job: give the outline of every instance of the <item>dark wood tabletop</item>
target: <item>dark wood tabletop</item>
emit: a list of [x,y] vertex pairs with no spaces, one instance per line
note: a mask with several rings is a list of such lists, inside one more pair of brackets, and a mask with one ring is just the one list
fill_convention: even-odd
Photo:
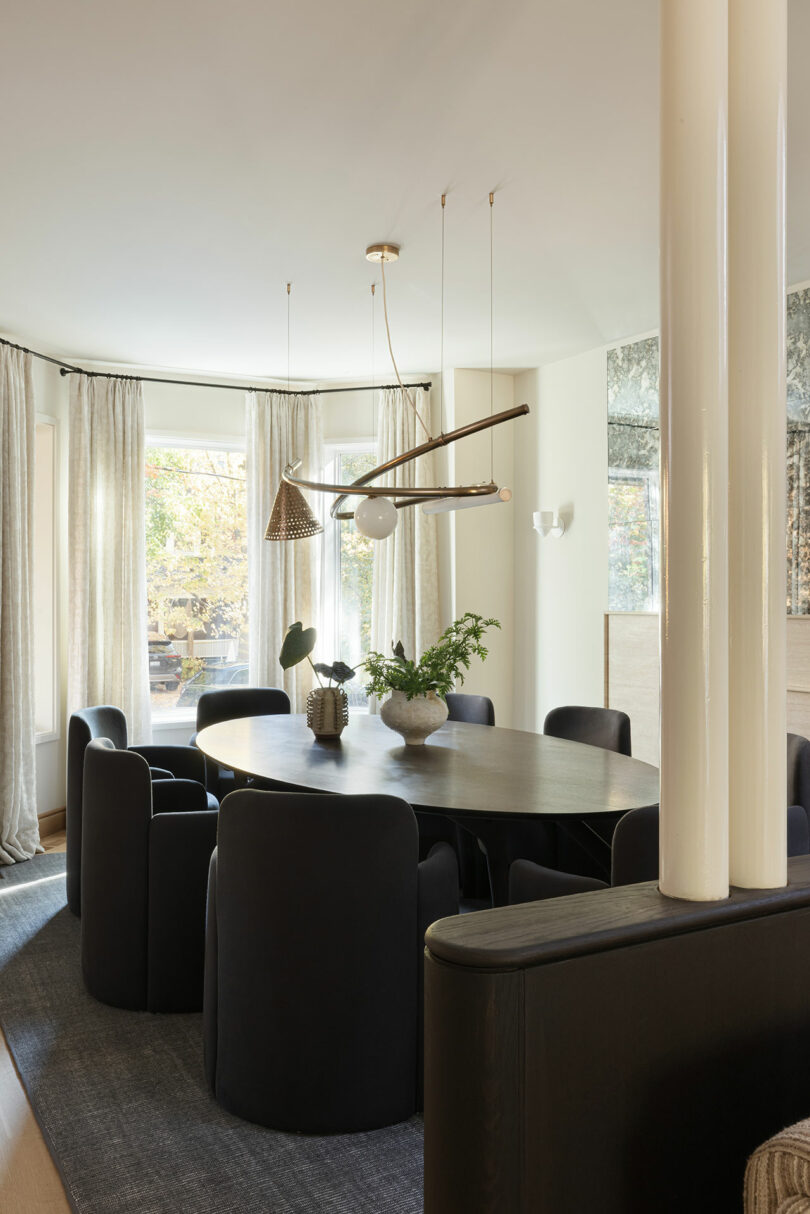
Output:
[[407,746],[373,714],[353,716],[339,741],[315,741],[303,715],[282,715],[239,719],[208,726],[197,735],[197,746],[220,765],[251,775],[320,791],[347,794],[387,794],[401,796],[416,809],[451,814],[520,817],[614,814],[659,801],[659,769],[611,751],[528,732],[448,721],[421,746]]

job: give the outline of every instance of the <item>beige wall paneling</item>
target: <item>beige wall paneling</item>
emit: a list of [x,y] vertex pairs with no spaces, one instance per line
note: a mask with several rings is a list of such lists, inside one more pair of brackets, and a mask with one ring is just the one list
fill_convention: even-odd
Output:
[[606,706],[624,711],[631,717],[633,756],[655,766],[659,765],[660,700],[659,615],[655,613],[626,613],[612,612],[606,614]]

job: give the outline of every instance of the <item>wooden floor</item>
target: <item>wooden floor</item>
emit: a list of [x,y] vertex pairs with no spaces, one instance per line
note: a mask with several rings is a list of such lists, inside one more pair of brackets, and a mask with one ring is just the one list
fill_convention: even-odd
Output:
[[[70,1214],[71,1209],[58,1173],[46,1146],[18,1076],[4,1036],[0,1031],[0,1211],[4,1214]],[[43,838],[42,842],[45,852],[65,851],[65,830]]]

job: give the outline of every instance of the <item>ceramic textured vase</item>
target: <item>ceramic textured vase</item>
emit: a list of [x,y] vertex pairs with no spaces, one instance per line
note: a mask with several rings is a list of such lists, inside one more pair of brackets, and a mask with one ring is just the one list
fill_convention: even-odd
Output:
[[407,745],[423,745],[426,738],[446,721],[448,714],[447,704],[432,691],[408,700],[403,692],[394,690],[391,697],[382,704],[380,715],[385,725],[402,735]]
[[343,729],[348,723],[348,698],[342,687],[319,687],[311,690],[307,698],[307,724],[318,739],[339,737]]

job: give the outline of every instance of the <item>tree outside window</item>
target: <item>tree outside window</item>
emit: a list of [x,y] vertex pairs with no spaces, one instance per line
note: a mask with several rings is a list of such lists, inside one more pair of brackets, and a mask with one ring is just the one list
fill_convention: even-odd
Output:
[[613,611],[657,611],[659,603],[659,558],[658,473],[650,470],[610,469],[608,491],[609,559],[609,609]]
[[193,710],[199,692],[211,683],[245,682],[248,645],[247,593],[247,530],[244,452],[220,449],[149,445],[146,454],[146,541],[150,684],[153,711]]

